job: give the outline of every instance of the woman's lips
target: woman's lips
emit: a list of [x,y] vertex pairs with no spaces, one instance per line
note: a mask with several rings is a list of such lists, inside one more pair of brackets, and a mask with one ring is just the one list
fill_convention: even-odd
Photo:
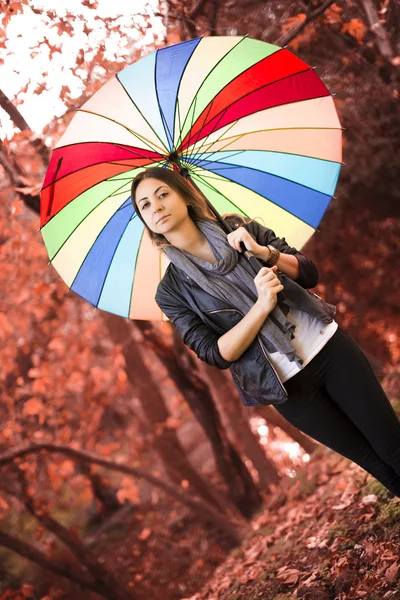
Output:
[[166,215],[166,216],[161,218],[157,223],[157,224],[160,223],[164,222],[170,215]]

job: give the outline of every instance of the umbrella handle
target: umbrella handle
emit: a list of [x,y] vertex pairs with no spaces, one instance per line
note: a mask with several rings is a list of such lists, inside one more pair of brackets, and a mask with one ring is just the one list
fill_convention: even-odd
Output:
[[[251,251],[247,249],[244,243],[245,242],[239,242],[240,246],[242,250],[242,254],[247,258],[255,273],[257,274],[259,271],[263,266],[259,259],[257,259]],[[232,230],[228,224],[226,224],[231,230],[232,232]]]

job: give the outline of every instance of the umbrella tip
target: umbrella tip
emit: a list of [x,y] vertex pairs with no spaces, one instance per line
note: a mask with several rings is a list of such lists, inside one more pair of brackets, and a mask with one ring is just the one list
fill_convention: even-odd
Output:
[[47,264],[48,267],[51,263],[51,262],[50,260]]

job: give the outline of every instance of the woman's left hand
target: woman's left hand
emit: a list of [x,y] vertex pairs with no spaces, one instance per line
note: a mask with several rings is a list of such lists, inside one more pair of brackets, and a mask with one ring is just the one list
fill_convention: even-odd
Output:
[[233,248],[242,253],[242,249],[239,242],[243,242],[247,250],[251,251],[255,255],[262,253],[262,248],[254,239],[246,229],[242,226],[227,234],[227,238],[228,242]]

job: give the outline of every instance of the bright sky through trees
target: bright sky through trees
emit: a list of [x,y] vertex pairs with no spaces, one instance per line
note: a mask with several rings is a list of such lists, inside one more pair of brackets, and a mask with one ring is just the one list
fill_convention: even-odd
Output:
[[[85,89],[80,77],[85,81],[84,64],[73,73],[72,68],[77,66],[76,61],[79,54],[88,62],[92,60],[103,41],[105,46],[104,58],[122,63],[119,71],[126,66],[125,57],[129,55],[133,44],[142,48],[143,56],[151,51],[154,38],[162,39],[164,30],[161,18],[153,15],[159,10],[158,0],[137,0],[130,2],[123,0],[98,0],[96,9],[88,8],[92,0],[41,0],[36,0],[28,5],[17,2],[12,3],[13,13],[6,26],[4,47],[0,47],[0,88],[16,105],[32,129],[39,133],[53,117],[62,115],[67,109],[60,96],[63,85],[69,88],[71,98],[78,98]],[[0,139],[10,138],[15,130],[5,111],[0,111]],[[117,18],[112,24],[120,29],[107,34],[102,18]],[[151,26],[144,37],[138,28],[145,28],[146,24],[143,15],[149,15]],[[52,11],[52,17],[50,21],[46,11]],[[101,75],[102,67],[98,71],[92,75]],[[60,19],[66,19],[66,25],[61,23]]]

